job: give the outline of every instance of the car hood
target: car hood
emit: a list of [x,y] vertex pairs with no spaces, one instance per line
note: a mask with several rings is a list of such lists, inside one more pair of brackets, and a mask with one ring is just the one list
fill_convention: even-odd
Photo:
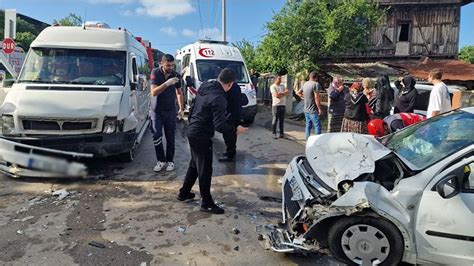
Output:
[[337,190],[339,182],[346,180],[354,180],[362,174],[371,173],[375,170],[375,162],[391,153],[391,150],[387,148],[377,141],[373,136],[350,133],[330,133],[310,137],[307,142],[306,147],[306,156],[311,166],[316,174],[322,181],[335,190]]
[[111,92],[66,91],[33,90],[17,89],[11,89],[6,96],[0,111],[6,114],[11,114],[15,113],[19,116],[30,117],[40,117],[47,118],[51,117],[72,118],[76,118],[79,116],[82,118],[94,118],[106,116],[114,117],[118,115],[120,110],[120,104],[122,96],[122,92],[113,91]]

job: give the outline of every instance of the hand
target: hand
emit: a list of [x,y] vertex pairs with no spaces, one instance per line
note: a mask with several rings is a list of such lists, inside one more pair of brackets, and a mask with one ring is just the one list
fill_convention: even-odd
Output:
[[364,89],[363,92],[363,94],[367,96],[367,97],[371,95],[370,94],[371,90],[369,89]]
[[238,125],[236,134],[242,134],[247,132],[248,128],[240,126],[239,127]]
[[168,79],[169,80],[165,81],[165,85],[168,87],[173,85],[179,82],[179,79],[176,77],[172,77],[174,78]]
[[320,117],[324,115],[324,111],[321,109],[319,109],[318,112],[318,114]]
[[337,86],[337,90],[340,92],[344,90],[344,85],[340,85],[338,88]]

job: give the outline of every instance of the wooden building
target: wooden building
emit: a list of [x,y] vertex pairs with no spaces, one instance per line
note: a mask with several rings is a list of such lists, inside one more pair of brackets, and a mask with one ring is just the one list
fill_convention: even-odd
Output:
[[371,30],[368,48],[361,51],[348,51],[338,56],[339,61],[372,61],[375,59],[384,59],[419,58],[423,56],[428,56],[431,58],[457,58],[459,41],[460,25],[460,15],[462,6],[474,1],[472,0],[376,0],[381,8],[386,9],[386,14],[379,25]]

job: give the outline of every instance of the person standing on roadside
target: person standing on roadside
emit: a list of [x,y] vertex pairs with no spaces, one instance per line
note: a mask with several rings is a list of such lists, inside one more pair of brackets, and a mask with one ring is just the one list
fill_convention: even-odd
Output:
[[342,124],[341,132],[350,132],[362,134],[368,134],[368,126],[369,114],[368,116],[366,105],[370,96],[370,91],[368,88],[364,88],[360,83],[356,82],[350,87],[350,91],[345,97],[346,107]]
[[414,78],[409,75],[399,79],[395,82],[395,86],[399,89],[399,96],[395,102],[394,109],[394,113],[398,113],[402,112],[407,113],[413,113],[415,108],[416,101],[418,93],[415,87],[416,82]]
[[[174,57],[169,54],[165,54],[162,58],[160,66],[152,71],[150,79],[151,85],[151,96],[152,96],[150,108],[151,130],[152,130],[154,147],[157,159],[157,163],[154,168],[154,172],[161,172],[166,166],[166,171],[173,171],[175,167],[174,163],[175,145],[176,119],[176,108],[175,99],[178,94],[178,104],[181,110],[182,106],[183,95],[181,87],[180,76],[175,71]],[[163,128],[165,133],[166,143],[166,156],[163,146]]]
[[305,130],[305,137],[307,141],[311,133],[312,126],[314,127],[316,135],[321,134],[321,125],[319,117],[323,115],[320,102],[320,96],[321,86],[318,81],[318,74],[316,71],[312,71],[309,75],[309,80],[304,83],[301,89],[298,94],[302,96],[304,101],[304,111],[306,123]]
[[211,194],[211,189],[213,153],[212,139],[215,131],[225,134],[238,134],[245,133],[248,129],[241,126],[236,127],[230,122],[226,116],[227,102],[225,92],[229,91],[234,83],[235,73],[230,68],[226,68],[221,71],[218,77],[217,81],[209,81],[202,84],[191,106],[188,120],[187,135],[190,147],[191,155],[191,160],[182,186],[179,191],[177,199],[183,201],[194,199],[195,194],[190,191],[199,177],[199,188],[202,200],[201,211],[216,214],[223,214],[225,210],[215,204]]
[[337,77],[335,77],[332,82],[328,89],[329,106],[328,107],[328,128],[327,133],[336,132],[341,132],[342,121],[344,116],[345,108],[345,103],[344,96],[348,93],[348,89],[343,83],[341,79]]
[[378,77],[375,85],[375,90],[374,90],[372,99],[369,100],[369,105],[371,109],[373,114],[373,118],[377,118],[382,119],[387,116],[389,116],[392,107],[394,96],[393,90],[390,85],[390,81],[388,75],[382,75]]
[[429,101],[427,112],[427,119],[449,111],[452,109],[451,105],[451,101],[449,93],[448,88],[444,82],[442,82],[442,70],[436,69],[430,72],[428,76],[428,81],[434,85],[431,91]]
[[[286,98],[289,94],[288,90],[282,83],[282,77],[281,73],[278,73],[274,82],[270,87],[270,91],[272,96],[272,112],[273,116],[272,123],[272,128],[273,138],[275,139],[284,137],[284,122],[286,111]],[[279,124],[279,135],[277,135],[277,124]]]
[[[240,126],[242,108],[241,99],[241,89],[239,85],[235,81],[229,92],[226,92],[226,97],[228,105],[227,106],[227,112],[228,120],[236,127]],[[228,134],[226,133],[223,134],[224,141],[226,145],[226,151],[223,156],[219,158],[219,162],[234,162],[236,154],[237,134],[233,133]]]

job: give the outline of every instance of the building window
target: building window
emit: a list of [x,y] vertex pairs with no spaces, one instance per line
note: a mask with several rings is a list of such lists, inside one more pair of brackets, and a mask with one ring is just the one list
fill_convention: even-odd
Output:
[[402,23],[404,24],[399,24],[399,32],[398,41],[401,42],[408,42],[409,40],[409,34],[410,24],[406,23]]

